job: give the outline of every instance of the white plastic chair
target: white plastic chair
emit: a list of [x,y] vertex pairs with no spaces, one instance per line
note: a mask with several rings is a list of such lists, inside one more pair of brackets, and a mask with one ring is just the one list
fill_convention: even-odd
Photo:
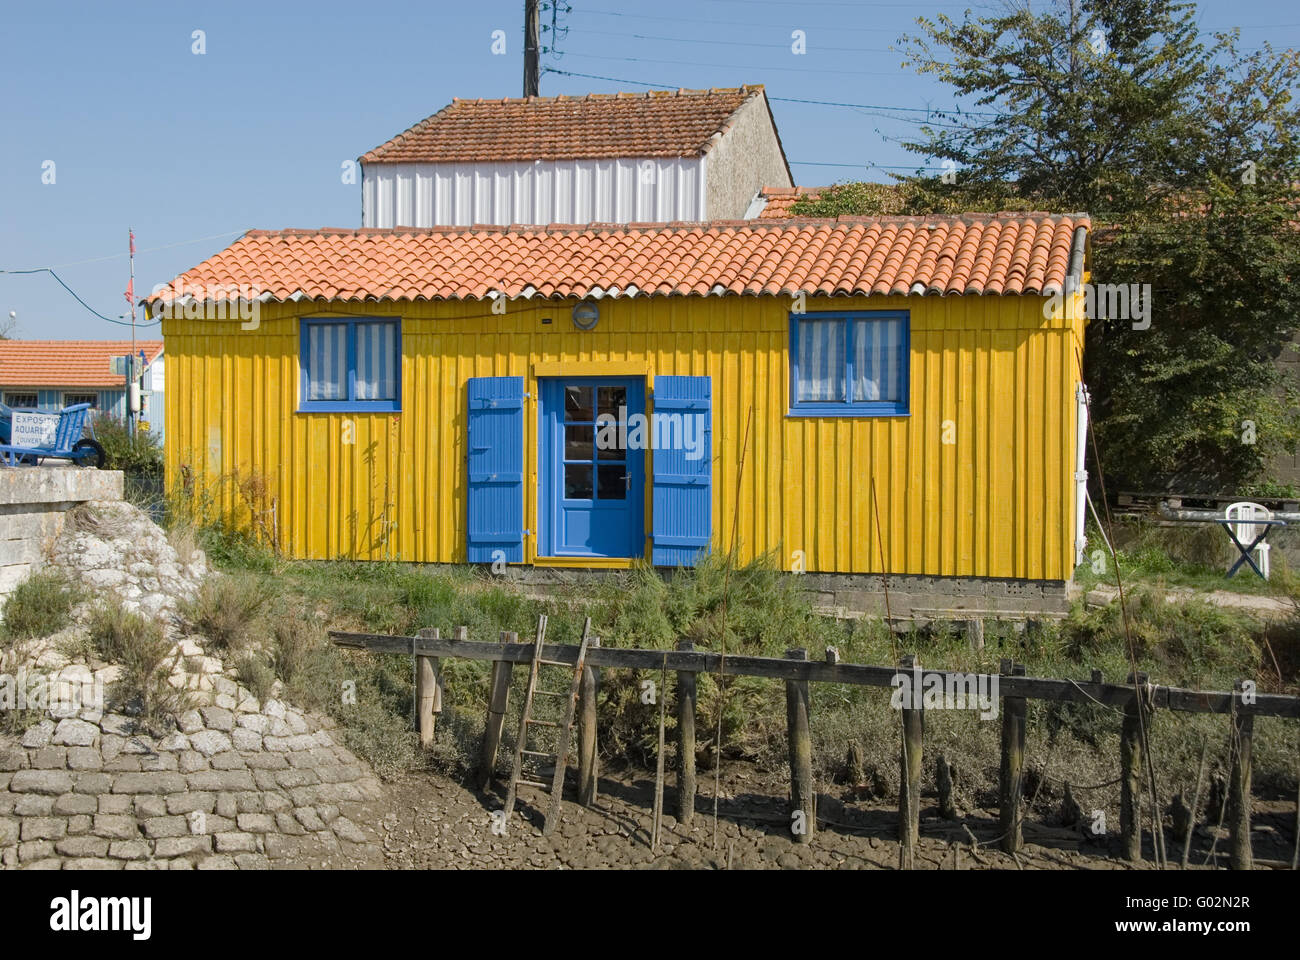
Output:
[[[1233,533],[1238,541],[1244,547],[1249,545],[1259,534],[1263,525],[1251,521],[1272,520],[1272,513],[1266,507],[1254,502],[1244,501],[1231,504],[1225,509],[1225,520],[1232,524]],[[1270,547],[1267,542],[1262,542],[1255,548],[1256,560],[1260,572],[1265,579],[1270,578],[1269,553]]]

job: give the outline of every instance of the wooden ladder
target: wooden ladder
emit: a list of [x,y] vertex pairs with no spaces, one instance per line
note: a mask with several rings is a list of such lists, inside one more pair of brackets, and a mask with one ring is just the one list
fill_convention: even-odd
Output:
[[[548,616],[540,615],[538,624],[526,696],[522,709],[511,776],[503,813],[507,821],[513,813],[519,785],[549,790],[550,797],[542,828],[543,835],[550,835],[559,819],[570,739],[589,641],[590,617],[586,620],[575,666],[561,661],[547,660],[542,657]],[[539,678],[542,667],[561,667],[574,669],[568,693],[540,688]],[[565,698],[563,724],[551,720],[534,719],[531,713],[536,696],[558,699]],[[529,748],[529,734],[534,727],[557,728],[558,736],[554,753]],[[550,785],[526,775],[523,766],[525,756],[555,761]]]

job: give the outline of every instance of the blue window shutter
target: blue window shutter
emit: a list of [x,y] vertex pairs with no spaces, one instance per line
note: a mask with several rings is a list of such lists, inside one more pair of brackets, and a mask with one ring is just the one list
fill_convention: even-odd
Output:
[[[691,435],[702,444],[702,455],[690,460],[692,452],[679,442],[669,449],[654,449],[653,454],[652,533],[652,563],[657,566],[694,566],[698,555],[709,550],[712,532],[712,449],[711,382],[710,377],[688,376],[655,376],[653,417],[679,415],[683,418],[701,416],[702,437],[692,430]],[[685,433],[664,427],[658,435],[681,436]]]
[[495,554],[500,550],[506,562],[523,562],[523,528],[524,381],[522,377],[480,377],[468,379],[468,563],[490,563],[499,558]]

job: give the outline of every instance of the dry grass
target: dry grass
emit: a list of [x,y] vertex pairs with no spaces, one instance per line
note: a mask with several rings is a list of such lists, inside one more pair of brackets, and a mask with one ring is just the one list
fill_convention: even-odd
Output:
[[101,660],[121,666],[122,671],[114,690],[114,699],[122,703],[131,711],[160,727],[168,715],[173,716],[189,708],[189,696],[169,684],[169,657],[174,646],[166,638],[162,625],[135,612],[124,610],[121,600],[114,598],[91,608],[86,627],[88,642]]
[[231,575],[209,576],[203,583],[195,597],[181,605],[181,616],[193,631],[205,637],[217,653],[238,653],[249,643],[257,627],[259,617],[275,595],[275,583],[259,575],[239,572]]

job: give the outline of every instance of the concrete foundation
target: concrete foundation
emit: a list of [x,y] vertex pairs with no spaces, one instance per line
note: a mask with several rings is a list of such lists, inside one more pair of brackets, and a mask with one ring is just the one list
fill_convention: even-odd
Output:
[[122,472],[68,467],[0,467],[0,603],[15,586],[45,562],[54,540],[62,530],[66,512],[79,503],[94,500],[121,500],[123,493],[123,476]]
[[[1050,619],[1063,617],[1069,612],[1068,584],[1063,581],[1036,581],[1005,578],[937,577],[909,575],[889,575],[808,573],[792,574],[809,593],[812,604],[818,612],[843,619],[886,615],[886,587],[890,618],[896,621],[942,621]],[[619,574],[615,571],[523,566],[507,568],[506,577],[543,596]]]

